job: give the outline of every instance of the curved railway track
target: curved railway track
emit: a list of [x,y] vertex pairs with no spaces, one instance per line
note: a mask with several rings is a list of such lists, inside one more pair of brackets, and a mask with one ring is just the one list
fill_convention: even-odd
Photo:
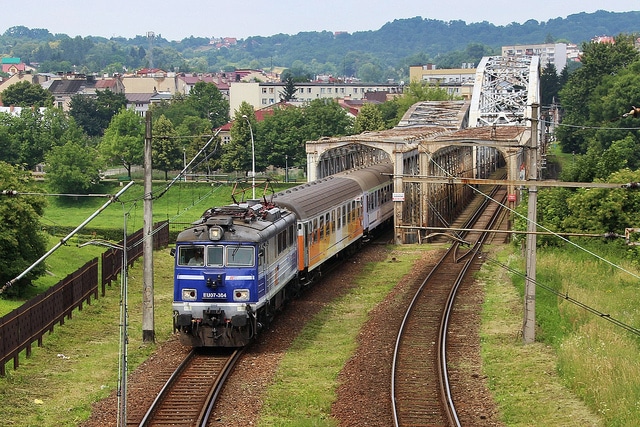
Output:
[[[398,427],[409,426],[461,426],[451,390],[447,370],[447,332],[456,292],[466,278],[470,278],[470,272],[476,270],[480,264],[476,258],[484,242],[493,233],[476,231],[458,235],[458,239],[439,261],[420,286],[408,308],[399,331],[393,357],[391,385],[391,393],[394,425]],[[501,185],[491,191],[491,199],[498,200],[501,204],[496,203],[481,195],[482,201],[465,222],[463,228],[491,229],[501,216],[501,206],[506,198],[506,189]],[[466,245],[462,242],[474,242]]]
[[144,427],[153,426],[206,426],[216,400],[227,378],[242,353],[242,348],[222,354],[220,352],[204,351],[195,349],[191,351],[171,376],[141,420],[133,414],[129,415],[127,425]]

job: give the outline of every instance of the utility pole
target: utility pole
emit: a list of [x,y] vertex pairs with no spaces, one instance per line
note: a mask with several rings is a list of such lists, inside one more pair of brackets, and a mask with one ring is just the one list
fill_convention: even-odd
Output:
[[[526,271],[525,284],[523,338],[525,344],[527,344],[535,342],[535,310],[536,278],[536,257],[537,205],[537,186],[529,185],[528,202],[528,223],[526,241]],[[528,176],[528,180],[533,181],[538,181],[537,155],[538,135],[538,112],[539,104],[533,103],[531,110],[532,114],[531,123],[531,134],[528,157],[528,163],[529,169]]]
[[147,111],[145,116],[146,120],[146,128],[144,146],[144,185],[143,208],[144,213],[143,230],[143,265],[142,324],[142,332],[143,342],[147,343],[151,343],[155,342],[154,320],[154,295],[153,272],[153,234],[152,201],[152,117],[151,111]]

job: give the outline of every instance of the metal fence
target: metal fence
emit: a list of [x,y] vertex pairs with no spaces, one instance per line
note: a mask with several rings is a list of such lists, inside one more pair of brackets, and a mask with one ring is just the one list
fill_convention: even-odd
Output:
[[[28,358],[31,354],[33,343],[37,341],[37,346],[42,346],[44,333],[53,331],[55,323],[63,325],[66,319],[71,319],[75,309],[82,310],[84,303],[90,304],[92,297],[98,299],[99,269],[98,258],[94,258],[83,266],[43,293],[28,301],[18,308],[0,318],[0,376],[6,376],[5,366],[12,358],[14,370],[18,368],[20,353],[24,351]],[[120,251],[110,248],[101,255],[102,296],[105,296],[106,288],[117,277],[121,270],[123,257]],[[128,265],[132,263],[143,254],[143,229],[127,237],[129,248],[127,254]],[[169,245],[169,223],[165,221],[154,225],[153,240],[155,250]]]

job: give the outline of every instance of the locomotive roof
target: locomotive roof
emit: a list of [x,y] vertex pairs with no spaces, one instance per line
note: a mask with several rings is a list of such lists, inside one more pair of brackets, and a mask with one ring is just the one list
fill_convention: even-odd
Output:
[[188,228],[180,232],[177,237],[177,242],[208,240],[208,226],[219,225],[224,228],[224,237],[221,241],[256,242],[264,241],[266,234],[277,232],[284,229],[295,221],[290,212],[276,208],[274,216],[264,214],[254,215],[249,219],[242,214],[250,211],[248,204],[241,205],[230,205],[207,210],[203,216]]
[[389,181],[390,177],[384,174],[393,174],[393,167],[391,163],[382,163],[362,169],[353,170],[333,175],[323,179],[300,185],[274,195],[273,200],[278,206],[285,207],[296,213],[298,219],[303,220],[315,216],[324,211],[361,195],[365,191],[369,190]]

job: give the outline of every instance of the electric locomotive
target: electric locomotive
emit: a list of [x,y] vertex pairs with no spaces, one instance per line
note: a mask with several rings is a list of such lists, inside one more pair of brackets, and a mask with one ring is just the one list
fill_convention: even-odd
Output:
[[297,186],[272,196],[271,200],[256,200],[208,209],[201,218],[178,235],[175,248],[174,289],[174,330],[178,330],[182,344],[197,347],[240,347],[249,343],[258,333],[262,326],[269,323],[278,309],[302,287],[308,285],[324,263],[348,249],[353,249],[373,230],[392,218],[391,183],[392,166],[389,162],[347,172]]

